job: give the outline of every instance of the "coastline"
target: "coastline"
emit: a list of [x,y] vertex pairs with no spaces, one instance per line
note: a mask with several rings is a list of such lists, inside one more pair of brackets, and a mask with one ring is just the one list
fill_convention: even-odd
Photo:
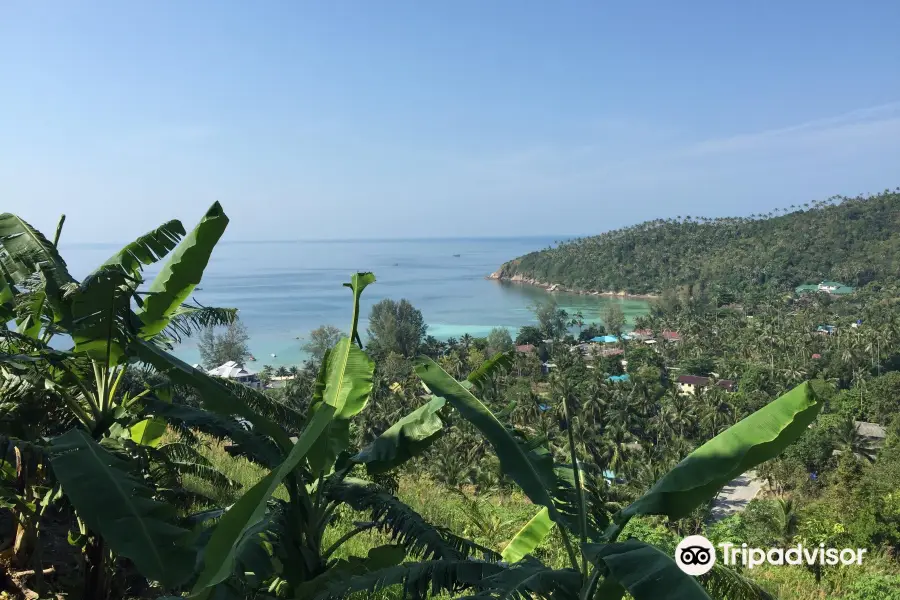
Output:
[[549,292],[564,292],[582,295],[587,295],[599,297],[612,297],[626,299],[634,299],[647,300],[659,298],[660,296],[656,294],[631,294],[624,291],[610,291],[588,290],[568,287],[561,284],[551,283],[539,281],[535,279],[516,274],[511,277],[506,276],[501,273],[502,269],[489,274],[485,279],[508,283],[513,283],[538,287],[544,289]]

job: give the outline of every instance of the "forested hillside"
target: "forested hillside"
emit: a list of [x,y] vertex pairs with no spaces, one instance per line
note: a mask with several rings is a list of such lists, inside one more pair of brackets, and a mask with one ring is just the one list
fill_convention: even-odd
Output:
[[900,188],[873,196],[850,198],[837,197],[809,204],[794,205],[774,213],[752,215],[747,218],[710,218],[691,216],[655,220],[591,237],[582,238],[529,254],[506,263],[492,276],[503,280],[516,278],[582,290],[650,294],[683,284],[705,284],[711,289],[740,295],[749,290],[790,289],[799,284],[833,278],[852,286],[861,286],[871,282],[897,279],[900,273],[900,193]]

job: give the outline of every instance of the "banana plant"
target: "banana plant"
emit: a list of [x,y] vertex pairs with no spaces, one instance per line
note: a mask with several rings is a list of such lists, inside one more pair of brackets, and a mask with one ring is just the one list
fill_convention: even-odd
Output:
[[[135,393],[119,390],[124,377],[138,363],[136,348],[147,344],[168,350],[172,341],[206,326],[233,322],[236,310],[201,307],[186,302],[202,275],[212,251],[229,221],[217,202],[188,235],[179,221],[167,222],[122,248],[80,282],[72,277],[56,246],[61,232],[62,219],[52,242],[16,215],[0,214],[0,311],[7,317],[0,335],[0,345],[6,353],[0,360],[5,366],[17,362],[8,356],[35,356],[41,361],[25,379],[33,387],[39,387],[66,411],[77,428],[53,439],[47,449],[53,471],[78,515],[86,544],[84,548],[87,570],[84,597],[101,597],[106,593],[105,562],[110,552],[128,558],[151,579],[178,585],[193,573],[184,567],[186,532],[176,525],[174,512],[155,484],[149,487],[142,482],[147,471],[155,472],[165,488],[172,490],[173,476],[186,471],[221,482],[221,477],[183,448],[157,447],[166,424],[154,419],[136,418],[135,408],[143,397],[167,398],[165,390],[146,389]],[[147,291],[140,291],[142,268],[169,256]],[[65,353],[53,351],[48,344],[56,336],[72,341],[72,348]],[[137,533],[123,536],[123,523],[132,523]],[[4,386],[12,382],[14,373],[3,367]],[[45,428],[53,429],[58,423],[44,421]],[[9,320],[15,323],[15,329],[4,326]]]
[[[358,331],[360,295],[376,279],[372,273],[357,273],[346,285],[352,293],[352,316],[348,334],[324,355],[308,414],[301,414],[288,407],[269,403],[261,393],[248,388],[235,388],[196,372],[149,345],[144,346],[143,359],[165,373],[176,383],[193,386],[200,394],[207,411],[143,398],[147,413],[230,438],[244,457],[269,468],[268,474],[230,506],[207,533],[190,593],[196,597],[245,597],[264,592],[277,593],[281,597],[310,597],[347,576],[399,564],[407,554],[427,559],[462,561],[474,555],[500,559],[495,553],[433,525],[385,489],[359,476],[363,470],[370,478],[387,473],[428,449],[443,433],[444,425],[439,415],[445,400],[431,397],[362,448],[351,448],[349,422],[365,408],[373,387],[374,364],[362,348]],[[389,534],[394,542],[373,549],[364,557],[337,558],[345,542],[373,528]],[[368,516],[327,547],[324,542],[326,530],[333,525],[340,507],[348,507]],[[225,416],[238,405],[250,407],[251,431],[228,432]],[[286,494],[274,496],[280,487]]]
[[[424,596],[440,590],[464,590],[478,598],[620,599],[627,593],[637,600],[667,598],[683,600],[715,597],[742,598],[768,598],[768,593],[733,571],[718,566],[700,580],[683,573],[666,553],[638,539],[618,540],[628,521],[637,515],[662,515],[679,520],[713,498],[719,489],[738,475],[775,456],[800,436],[822,408],[808,383],[800,385],[693,451],[638,499],[609,518],[584,487],[574,443],[570,438],[568,465],[554,465],[540,446],[523,439],[516,431],[503,423],[471,392],[472,386],[455,380],[428,357],[417,360],[416,372],[433,395],[442,399],[479,430],[498,456],[502,472],[514,481],[537,507],[536,515],[516,535],[504,552],[507,562],[484,562],[436,560],[407,562],[374,569],[330,583],[315,598],[340,598],[359,591],[371,592],[398,584],[407,592]],[[570,563],[562,569],[547,566],[531,555],[554,527],[558,529]],[[566,420],[575,417],[566,405]]]
[[[308,412],[303,415],[284,405],[275,404],[258,391],[217,380],[196,371],[151,344],[140,345],[139,356],[177,384],[191,386],[202,398],[203,410],[164,402],[154,398],[141,398],[145,413],[231,439],[242,456],[268,468],[270,472],[222,513],[205,535],[190,593],[195,597],[243,597],[264,592],[287,596],[307,597],[348,576],[400,563],[407,554],[423,558],[460,561],[475,554],[499,559],[499,555],[431,524],[388,491],[358,475],[362,469],[370,478],[385,474],[425,451],[443,434],[444,425],[438,415],[445,405],[442,398],[431,398],[391,426],[363,448],[351,449],[349,422],[366,407],[373,387],[374,364],[361,347],[358,329],[360,295],[376,279],[372,273],[356,273],[347,284],[353,298],[350,333],[325,354]],[[371,550],[365,557],[337,558],[345,542],[371,529],[387,532],[394,542]],[[329,547],[324,544],[325,534],[342,506],[368,515]],[[233,414],[244,414],[253,425],[249,431],[234,426]],[[286,494],[274,496],[279,487]]]

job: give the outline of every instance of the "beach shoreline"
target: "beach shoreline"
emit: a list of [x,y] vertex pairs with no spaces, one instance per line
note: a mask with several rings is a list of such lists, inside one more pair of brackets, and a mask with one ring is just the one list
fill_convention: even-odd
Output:
[[509,277],[502,275],[500,271],[496,271],[485,277],[485,279],[504,283],[512,283],[537,287],[541,288],[549,292],[563,292],[575,294],[602,297],[610,297],[628,299],[649,300],[659,298],[659,294],[633,294],[622,291],[611,291],[589,290],[568,287],[560,284],[539,281],[533,278],[529,278],[518,274]]

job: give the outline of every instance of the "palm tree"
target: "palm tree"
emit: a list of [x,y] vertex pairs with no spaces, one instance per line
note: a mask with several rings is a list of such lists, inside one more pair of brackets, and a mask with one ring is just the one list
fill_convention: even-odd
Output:
[[474,340],[472,336],[467,333],[461,336],[460,342],[465,352],[467,352]]
[[833,440],[833,444],[836,449],[843,453],[849,453],[858,458],[862,458],[869,462],[874,462],[877,452],[871,441],[860,433],[853,419],[848,418],[842,421],[835,430]]
[[783,496],[777,499],[775,512],[771,516],[772,519],[771,524],[776,533],[777,541],[784,546],[788,546],[793,539],[798,529],[799,519],[793,499],[788,497]]
[[637,440],[623,425],[611,425],[605,429],[600,439],[594,443],[590,449],[592,454],[598,465],[619,475],[624,472],[631,456],[634,452],[631,445]]

